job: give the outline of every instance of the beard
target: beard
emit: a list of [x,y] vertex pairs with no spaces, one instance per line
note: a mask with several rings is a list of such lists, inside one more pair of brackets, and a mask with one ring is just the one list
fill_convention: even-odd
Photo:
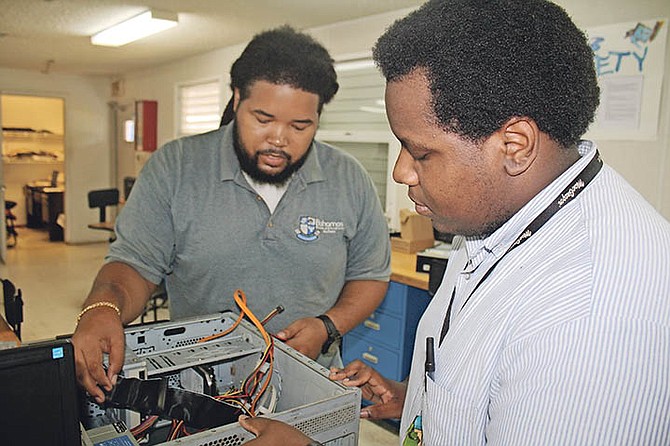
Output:
[[[241,168],[245,172],[256,182],[281,186],[298,170],[302,167],[311,151],[312,142],[304,155],[293,162],[290,154],[280,149],[274,148],[263,149],[255,152],[253,156],[249,155],[239,136],[237,120],[233,122],[233,147]],[[286,158],[286,167],[281,171],[275,174],[267,174],[258,168],[259,155],[270,154]]]

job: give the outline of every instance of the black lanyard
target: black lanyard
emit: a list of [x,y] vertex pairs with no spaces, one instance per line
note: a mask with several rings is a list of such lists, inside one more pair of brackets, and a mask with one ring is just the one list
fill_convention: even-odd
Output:
[[[593,179],[602,167],[603,163],[597,150],[594,157],[588,164],[562,192],[554,199],[552,203],[539,214],[521,233],[507,250],[484,275],[480,280],[464,302],[460,310],[462,310],[481,284],[485,281],[504,257],[511,251],[519,246],[526,241],[533,235],[564,206],[578,196]],[[449,328],[452,307],[455,299],[456,285],[455,283],[450,302],[442,328],[440,338],[440,344],[441,344]]]

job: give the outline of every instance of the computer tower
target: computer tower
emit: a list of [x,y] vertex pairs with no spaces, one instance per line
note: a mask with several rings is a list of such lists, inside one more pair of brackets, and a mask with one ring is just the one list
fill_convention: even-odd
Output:
[[[167,379],[170,387],[209,394],[214,389],[219,392],[239,386],[256,366],[266,346],[262,336],[253,324],[243,321],[231,332],[217,339],[201,342],[203,338],[231,329],[238,316],[230,311],[217,314],[126,329],[126,351],[123,377],[149,379],[158,377]],[[346,386],[328,379],[328,370],[275,338],[274,343],[274,363],[271,383],[260,405],[263,416],[291,424],[312,438],[328,446],[354,446],[358,444],[359,417],[361,398],[360,389]],[[255,437],[234,422],[165,442],[158,432],[144,444],[208,446],[214,445],[227,446],[241,445]],[[127,409],[104,409],[88,400],[82,404],[82,423],[88,430],[115,421],[121,421],[129,427],[137,426],[146,417]]]

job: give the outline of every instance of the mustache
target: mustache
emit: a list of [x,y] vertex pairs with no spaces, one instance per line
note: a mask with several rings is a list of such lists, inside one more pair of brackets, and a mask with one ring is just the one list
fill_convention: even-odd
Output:
[[268,149],[263,149],[256,152],[256,157],[257,157],[261,155],[266,155],[279,156],[284,158],[290,161],[292,156],[288,153],[282,150],[275,148],[266,148]]

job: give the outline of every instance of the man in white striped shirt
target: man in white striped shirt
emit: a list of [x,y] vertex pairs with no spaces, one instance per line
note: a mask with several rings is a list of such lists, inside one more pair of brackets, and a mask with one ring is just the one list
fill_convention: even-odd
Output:
[[[388,29],[375,45],[374,58],[387,79],[386,104],[390,127],[403,145],[393,174],[396,181],[406,184],[418,212],[431,218],[436,229],[457,235],[441,286],[418,326],[411,374],[407,384],[390,381],[359,361],[331,373],[331,378],[362,387],[364,397],[374,403],[361,411],[362,418],[401,418],[401,445],[670,445],[670,224],[600,158],[594,143],[580,140],[592,120],[600,97],[591,52],[585,37],[560,7],[542,0],[432,0]],[[294,444],[308,444],[305,436],[289,437],[290,427],[266,420],[243,420],[243,424],[260,435],[253,445],[273,445],[296,437]]]
[[457,234],[444,279],[418,327],[411,375],[407,385],[391,382],[358,361],[330,376],[363,387],[364,397],[376,403],[361,412],[367,418],[402,417],[400,439],[402,445],[670,445],[670,224],[609,166],[603,165],[594,143],[580,140],[594,116],[599,94],[591,51],[584,36],[560,7],[542,0],[433,0],[390,27],[375,45],[374,58],[387,79],[386,104],[391,129],[402,144],[393,179],[407,185],[418,212],[430,217],[438,230]]

